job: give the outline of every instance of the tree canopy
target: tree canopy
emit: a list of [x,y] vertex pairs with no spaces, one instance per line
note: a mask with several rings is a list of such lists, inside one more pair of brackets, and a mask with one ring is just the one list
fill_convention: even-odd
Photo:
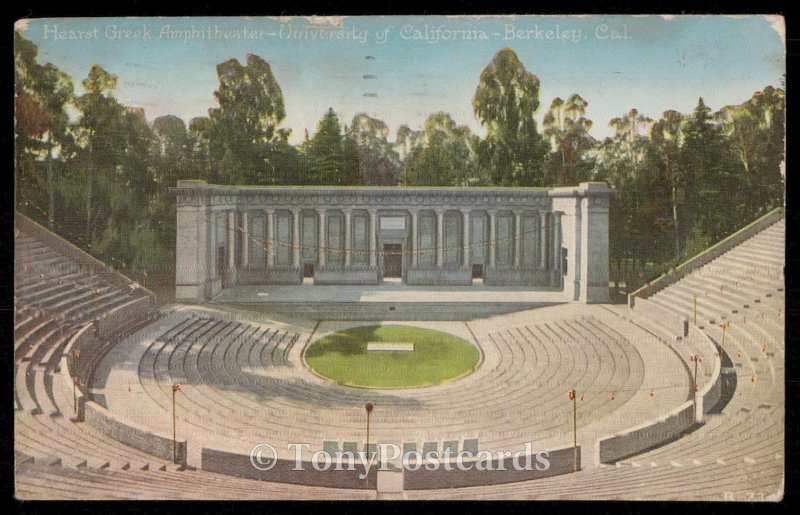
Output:
[[738,105],[724,106],[714,113],[700,97],[692,113],[667,110],[654,120],[634,108],[608,122],[615,134],[598,142],[590,134],[593,123],[587,116],[588,101],[578,93],[552,99],[542,119],[542,134],[538,132],[539,80],[509,47],[498,51],[480,75],[472,102],[474,114],[486,131],[482,138],[444,112],[430,113],[420,131],[401,125],[392,140],[390,127],[382,120],[360,112],[345,126],[332,107],[323,113],[312,135],[297,145],[290,143],[282,91],[268,61],[249,53],[244,65],[233,58],[216,66],[219,85],[213,96],[217,103],[206,115],[186,121],[169,114],[149,122],[143,109],[122,104],[114,95],[119,78],[95,63],[82,81],[84,93],[76,97],[73,79],[53,64],[41,62],[36,46],[15,32],[15,196],[17,208],[107,262],[132,274],[141,271],[172,273],[175,247],[175,204],[168,188],[181,179],[195,178],[223,184],[286,185],[548,186],[568,185],[587,180],[605,180],[617,190],[610,211],[610,251],[613,267],[666,267],[678,263],[784,201],[785,91],[769,85]]

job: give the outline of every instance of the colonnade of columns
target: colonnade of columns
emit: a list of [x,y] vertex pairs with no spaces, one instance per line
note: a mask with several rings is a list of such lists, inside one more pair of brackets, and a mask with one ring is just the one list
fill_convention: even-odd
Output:
[[[520,267],[522,262],[523,216],[527,214],[535,214],[539,224],[535,236],[531,236],[529,241],[535,241],[536,264],[540,269],[557,270],[561,269],[560,250],[562,240],[561,225],[561,212],[510,210],[513,223],[513,232],[509,244],[512,250],[511,267]],[[275,207],[261,211],[266,214],[266,239],[253,239],[249,223],[255,210],[239,211],[233,209],[227,210],[227,250],[228,268],[235,268],[237,240],[241,248],[241,265],[251,265],[252,246],[263,243],[266,265],[272,268],[276,263],[277,244],[275,240],[277,221]],[[461,252],[460,265],[466,267],[472,264],[471,222],[473,210],[460,209],[462,231],[459,248]],[[488,258],[484,263],[491,268],[496,268],[498,259],[497,209],[484,210],[488,223],[488,241],[484,242],[488,252]],[[291,264],[298,268],[301,263],[301,228],[302,208],[290,209],[292,219],[291,249]],[[318,233],[317,246],[317,264],[321,267],[326,267],[327,229],[327,208],[316,208]],[[435,209],[436,229],[435,259],[434,264],[438,269],[445,265],[445,209]],[[419,266],[420,210],[410,210],[410,248],[404,250],[411,255],[411,267]],[[351,266],[353,250],[353,209],[335,210],[344,214],[344,236],[343,249],[345,266]],[[369,267],[377,267],[378,209],[369,209],[368,241],[369,249]],[[241,213],[239,221],[236,213]]]
[[609,200],[615,192],[604,183],[589,182],[547,190],[472,188],[440,190],[420,188],[339,188],[335,187],[259,188],[211,185],[201,180],[182,180],[171,190],[176,196],[176,298],[196,301],[211,298],[224,288],[248,284],[298,284],[307,273],[297,274],[307,264],[315,265],[313,276],[321,284],[380,284],[382,271],[396,273],[396,259],[384,260],[382,245],[402,245],[401,276],[411,285],[470,285],[473,271],[480,265],[488,284],[562,288],[566,298],[587,303],[608,301]]

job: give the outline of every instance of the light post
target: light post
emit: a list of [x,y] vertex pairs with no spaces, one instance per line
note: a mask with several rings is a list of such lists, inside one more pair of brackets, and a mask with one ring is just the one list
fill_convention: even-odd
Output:
[[[366,403],[365,407],[367,418],[367,426],[366,449],[366,454],[370,464],[371,463],[370,446],[370,415],[373,410],[373,404],[369,403]],[[365,472],[365,488],[369,488],[368,468]]]
[[176,395],[181,389],[180,384],[174,384],[172,387],[172,394],[173,428],[173,462],[177,464],[177,454],[176,431]]
[[721,346],[724,350],[725,341],[726,329],[729,323],[727,322],[723,322],[720,326],[722,329],[722,341]]
[[696,293],[693,297],[693,325],[695,325],[695,327],[697,323],[696,319],[697,317],[697,296]]
[[74,378],[73,383],[73,404],[74,414],[77,415],[77,387],[80,381],[78,378]]
[[701,361],[702,363],[702,358],[697,355],[690,356],[690,361],[694,362],[694,372],[692,388],[693,394],[693,408],[694,418],[696,421],[697,415],[696,410],[697,394],[699,390],[697,384],[698,366]]
[[573,405],[573,463],[574,471],[578,471],[578,462],[577,439],[577,399],[576,390],[572,389],[568,395],[571,400]]

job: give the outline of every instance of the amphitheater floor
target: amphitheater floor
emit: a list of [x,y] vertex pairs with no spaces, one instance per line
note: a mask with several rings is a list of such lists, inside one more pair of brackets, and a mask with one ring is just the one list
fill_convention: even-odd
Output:
[[337,303],[354,302],[367,303],[374,302],[413,303],[436,302],[461,303],[517,303],[546,304],[568,302],[564,292],[545,289],[533,290],[528,287],[512,287],[490,286],[479,283],[469,286],[412,286],[398,282],[387,282],[380,285],[316,285],[307,283],[300,285],[260,285],[240,286],[224,289],[213,298],[214,302],[259,303],[288,302],[314,302]]
[[183,346],[155,349],[156,338],[194,314],[214,315],[214,307],[182,307],[117,345],[97,370],[95,394],[118,416],[135,421],[146,421],[149,429],[171,435],[171,385],[177,382],[183,386],[178,398],[178,433],[189,441],[189,462],[198,465],[201,446],[247,452],[257,443],[274,443],[279,455],[289,455],[288,443],[309,443],[310,453],[323,448],[323,441],[356,442],[361,446],[365,440],[364,402],[373,402],[372,443],[418,443],[479,438],[481,449],[518,451],[528,440],[540,449],[572,445],[572,408],[565,392],[578,388],[578,444],[584,446],[583,460],[587,465],[592,459],[590,449],[597,438],[652,419],[686,401],[690,382],[680,358],[657,338],[607,307],[567,304],[467,322],[389,322],[447,332],[478,345],[483,359],[475,372],[457,381],[432,387],[394,390],[366,390],[337,385],[312,374],[301,357],[306,345],[338,330],[375,322],[325,321],[310,325],[242,318],[242,312],[218,310],[216,317],[297,334],[297,343],[286,350],[286,361],[253,367],[240,352],[244,345],[202,344],[195,342]]

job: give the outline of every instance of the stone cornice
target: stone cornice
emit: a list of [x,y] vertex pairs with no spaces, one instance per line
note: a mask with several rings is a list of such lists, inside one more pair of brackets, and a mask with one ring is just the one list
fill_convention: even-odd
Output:
[[302,206],[309,208],[327,208],[349,206],[366,209],[389,208],[406,208],[412,206],[431,209],[512,209],[516,207],[532,209],[549,209],[552,198],[575,197],[596,197],[607,198],[615,192],[604,183],[582,183],[576,187],[545,188],[429,188],[411,187],[287,186],[263,187],[216,185],[198,181],[178,181],[178,186],[169,190],[177,196],[177,206],[227,206],[243,208],[254,208],[266,205],[279,209]]
[[613,194],[613,190],[603,183],[583,183],[576,187],[544,188],[431,188],[409,187],[352,187],[288,186],[266,187],[220,185],[210,185],[202,181],[179,181],[177,187],[169,189],[176,196],[178,206],[227,206],[254,207],[267,205],[277,208],[288,208],[300,205],[311,207],[338,207],[350,205],[356,208],[401,208],[413,206],[433,208],[482,208],[492,209],[521,207],[539,209],[548,209],[553,197],[606,197]]

